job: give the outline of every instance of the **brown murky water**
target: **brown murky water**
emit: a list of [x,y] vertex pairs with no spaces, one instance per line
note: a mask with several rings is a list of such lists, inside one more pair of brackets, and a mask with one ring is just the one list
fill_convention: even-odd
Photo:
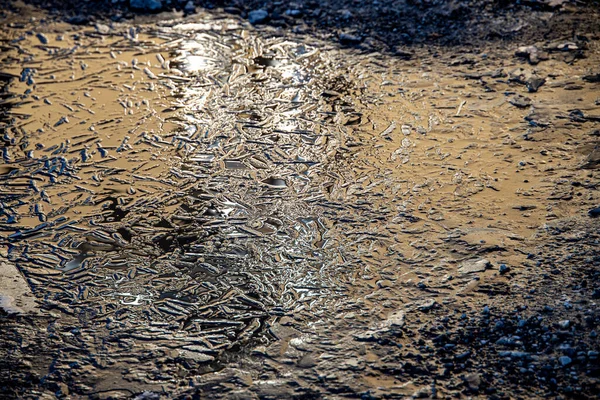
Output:
[[[79,27],[39,20],[45,16],[31,12],[35,19],[12,16],[1,35],[3,80],[1,129],[3,137],[0,196],[3,257],[18,267],[50,321],[47,335],[64,349],[50,361],[34,364],[41,376],[66,382],[74,393],[128,395],[146,390],[180,393],[187,381],[203,382],[206,373],[226,367],[235,354],[267,355],[282,367],[339,364],[339,354],[355,351],[365,358],[339,369],[360,370],[359,364],[382,365],[386,356],[355,345],[327,349],[327,340],[343,344],[401,323],[405,313],[445,305],[488,303],[485,287],[508,285],[498,271],[500,263],[520,269],[543,229],[557,220],[584,217],[598,202],[594,155],[600,111],[598,84],[581,79],[599,63],[596,41],[587,45],[585,58],[573,63],[569,55],[581,48],[553,53],[551,59],[533,67],[513,54],[515,49],[481,48],[466,54],[459,49],[418,48],[410,61],[338,49],[333,44],[265,28],[257,31],[236,19],[212,13],[148,24]],[[364,374],[351,385],[402,394],[413,394],[416,384],[381,374]],[[531,75],[546,78],[536,93],[528,90]],[[267,378],[253,384],[277,386]]]

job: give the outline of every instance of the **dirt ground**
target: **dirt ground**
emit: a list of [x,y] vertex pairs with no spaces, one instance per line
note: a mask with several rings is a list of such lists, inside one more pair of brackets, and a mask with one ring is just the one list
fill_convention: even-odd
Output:
[[598,323],[600,294],[599,218],[600,54],[599,10],[597,2],[540,1],[391,1],[203,2],[164,2],[131,5],[126,2],[10,2],[1,12],[0,128],[3,160],[0,167],[0,397],[9,398],[187,399],[192,398],[276,399],[515,398],[597,398],[600,388]]

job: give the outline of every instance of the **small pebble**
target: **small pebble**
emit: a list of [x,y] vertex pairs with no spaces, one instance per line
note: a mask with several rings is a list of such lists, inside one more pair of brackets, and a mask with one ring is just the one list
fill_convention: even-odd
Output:
[[258,24],[266,21],[269,15],[267,11],[260,9],[259,10],[255,10],[248,13],[248,19],[251,24]]
[[559,359],[559,361],[562,366],[566,366],[572,363],[572,359],[570,357],[566,356],[561,356]]
[[47,37],[43,34],[41,33],[37,33],[36,36],[41,43],[45,45],[49,43],[49,41]]
[[568,329],[570,325],[570,321],[568,320],[563,320],[559,322],[559,326],[563,329]]

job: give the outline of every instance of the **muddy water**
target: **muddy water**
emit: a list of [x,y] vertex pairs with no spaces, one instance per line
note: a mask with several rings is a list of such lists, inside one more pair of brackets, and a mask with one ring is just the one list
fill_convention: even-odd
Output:
[[[48,21],[30,9],[31,18],[12,16],[2,35],[2,114],[3,156],[0,192],[3,255],[17,266],[52,322],[48,335],[65,349],[54,357],[52,370],[39,372],[57,380],[69,375],[75,392],[168,390],[175,394],[180,383],[223,367],[232,353],[276,349],[284,365],[301,361],[302,340],[286,332],[286,326],[310,333],[309,344],[325,340],[323,332],[342,341],[360,331],[377,329],[379,319],[437,302],[476,301],[485,297],[476,287],[499,283],[498,264],[518,265],[525,260],[539,230],[556,219],[581,217],[597,203],[595,165],[590,158],[598,137],[591,134],[600,114],[596,84],[582,79],[597,62],[598,52],[588,48],[588,58],[572,64],[568,50],[535,67],[513,56],[514,50],[479,51],[457,56],[455,50],[418,48],[410,61],[339,49],[333,44],[265,28],[258,31],[236,19],[213,13],[146,24],[118,24],[81,27]],[[411,384],[401,389],[386,377],[365,376],[357,385],[394,387],[399,392],[415,390]],[[537,92],[529,92],[525,84],[532,74],[547,79]],[[488,260],[475,281],[466,263]],[[365,356],[374,364],[381,358],[372,352]]]
[[[47,311],[62,321],[74,320],[83,344],[95,347],[99,339],[106,348],[94,351],[118,357],[117,346],[147,341],[199,364],[210,363],[224,350],[271,337],[268,326],[276,318],[342,291],[338,282],[352,270],[344,261],[344,254],[327,235],[333,222],[322,205],[328,189],[340,178],[328,162],[338,154],[347,134],[337,118],[335,101],[353,85],[342,77],[331,88],[323,74],[332,75],[335,65],[314,45],[251,34],[233,19],[191,21],[167,21],[155,26],[128,26],[77,28],[49,22],[33,32],[32,24],[14,24],[5,34],[6,49],[3,69],[10,78],[6,88],[10,108],[3,123],[5,134],[3,204],[8,259],[16,263]],[[344,115],[358,114],[350,102],[344,108]]]

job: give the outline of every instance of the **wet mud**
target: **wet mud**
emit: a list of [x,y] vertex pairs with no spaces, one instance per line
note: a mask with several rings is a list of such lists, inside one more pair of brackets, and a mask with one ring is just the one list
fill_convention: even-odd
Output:
[[3,160],[0,164],[0,235],[1,247],[0,322],[2,329],[0,393],[7,398],[295,398],[512,397],[573,396],[592,399],[598,391],[598,226],[598,132],[600,119],[599,36],[590,22],[577,32],[553,33],[553,39],[490,41],[451,46],[419,43],[398,56],[267,25],[258,27],[222,10],[196,10],[188,16],[168,14],[76,25],[20,2],[2,15],[0,121]]

